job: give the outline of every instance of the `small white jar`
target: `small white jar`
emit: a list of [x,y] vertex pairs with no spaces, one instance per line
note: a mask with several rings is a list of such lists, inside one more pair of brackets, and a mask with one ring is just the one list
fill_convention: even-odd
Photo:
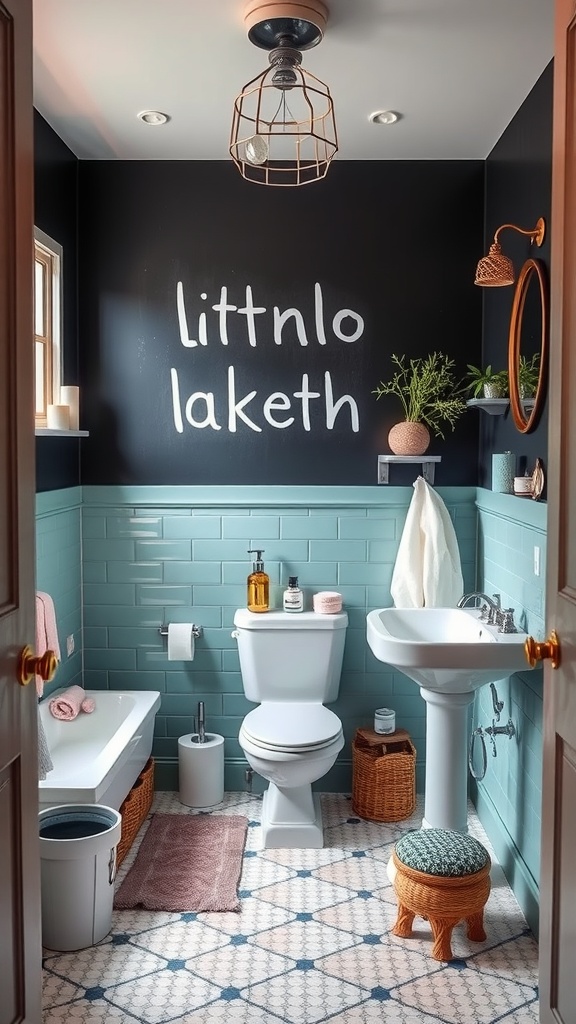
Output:
[[396,728],[395,713],[392,709],[386,708],[376,709],[374,716],[374,731],[381,734],[389,734],[394,732]]

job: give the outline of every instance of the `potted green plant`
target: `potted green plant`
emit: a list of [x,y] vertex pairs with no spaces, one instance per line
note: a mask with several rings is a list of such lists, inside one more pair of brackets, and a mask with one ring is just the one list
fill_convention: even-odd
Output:
[[394,395],[400,400],[404,413],[404,420],[391,428],[388,437],[389,446],[394,454],[407,455],[420,455],[426,451],[430,442],[430,433],[444,438],[445,424],[453,430],[458,419],[466,409],[461,386],[455,375],[455,362],[441,352],[435,352],[425,357],[407,360],[405,355],[392,354],[391,359],[396,368],[392,377],[386,382],[381,381],[372,393],[379,399],[386,395]]
[[540,353],[536,352],[529,360],[524,355],[520,355],[517,374],[519,395],[521,399],[530,399],[535,396],[538,386],[540,374]]
[[474,398],[485,398],[490,399],[507,397],[508,393],[508,371],[504,369],[495,372],[490,364],[485,367],[478,367],[467,363],[468,372],[467,379],[469,382],[468,387]]

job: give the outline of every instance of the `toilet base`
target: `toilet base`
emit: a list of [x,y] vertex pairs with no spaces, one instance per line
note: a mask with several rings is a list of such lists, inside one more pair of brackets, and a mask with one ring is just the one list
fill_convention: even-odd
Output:
[[271,782],[263,797],[261,828],[261,849],[321,849],[324,845],[320,796],[312,792],[311,785],[281,789]]

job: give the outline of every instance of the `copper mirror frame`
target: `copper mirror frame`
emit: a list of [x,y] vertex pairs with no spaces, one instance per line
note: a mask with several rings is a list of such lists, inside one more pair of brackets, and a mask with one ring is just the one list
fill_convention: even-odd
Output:
[[[521,268],[515,289],[509,329],[508,360],[510,403],[513,421],[517,429],[522,433],[528,433],[535,427],[544,402],[546,379],[548,319],[548,300],[547,279],[544,265],[540,260],[528,259]],[[539,289],[541,318],[539,376],[535,397],[530,402],[532,409],[528,408],[526,402],[521,397],[518,376],[520,361],[523,314],[528,290],[535,275]]]

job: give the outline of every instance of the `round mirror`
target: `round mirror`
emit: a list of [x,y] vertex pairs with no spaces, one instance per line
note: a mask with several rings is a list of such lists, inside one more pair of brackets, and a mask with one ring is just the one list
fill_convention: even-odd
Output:
[[513,420],[519,432],[527,433],[535,427],[544,402],[546,371],[548,317],[547,283],[544,265],[538,260],[528,259],[521,268],[514,294],[509,333],[508,358],[510,401]]

